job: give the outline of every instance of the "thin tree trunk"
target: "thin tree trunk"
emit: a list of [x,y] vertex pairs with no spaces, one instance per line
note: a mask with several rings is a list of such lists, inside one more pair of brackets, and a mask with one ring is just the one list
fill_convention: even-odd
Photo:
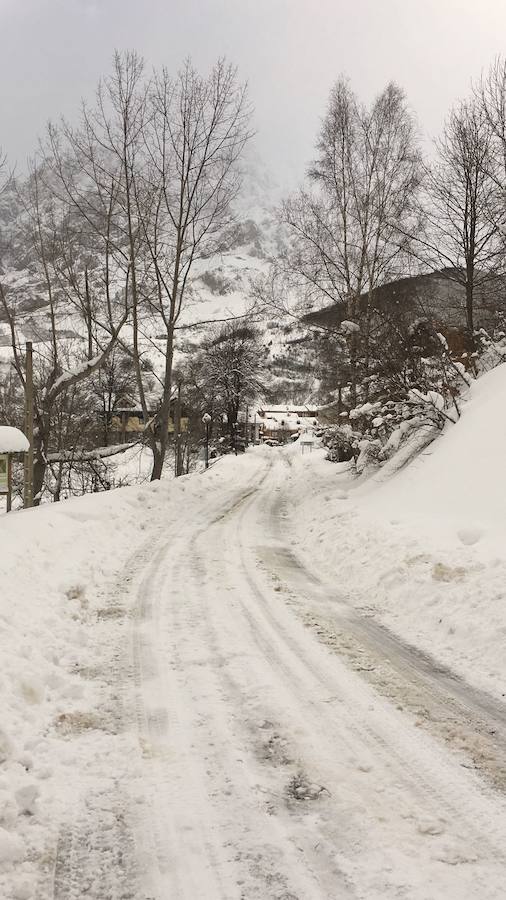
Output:
[[467,349],[473,352],[475,348],[474,335],[474,288],[473,281],[468,278],[466,282],[466,318],[468,345]]
[[154,457],[151,477],[151,481],[157,480],[161,478],[163,466],[167,445],[170,414],[170,402],[172,387],[172,373],[174,342],[174,331],[172,325],[168,332],[166,346],[165,366],[164,389],[164,393],[158,419],[160,432],[156,450],[153,454]]

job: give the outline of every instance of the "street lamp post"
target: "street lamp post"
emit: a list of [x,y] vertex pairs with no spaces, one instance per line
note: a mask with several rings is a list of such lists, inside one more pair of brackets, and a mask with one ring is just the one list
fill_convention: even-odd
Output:
[[202,422],[203,422],[206,428],[205,458],[205,468],[207,469],[209,466],[209,434],[210,424],[212,420],[211,415],[207,413],[205,413],[202,418]]

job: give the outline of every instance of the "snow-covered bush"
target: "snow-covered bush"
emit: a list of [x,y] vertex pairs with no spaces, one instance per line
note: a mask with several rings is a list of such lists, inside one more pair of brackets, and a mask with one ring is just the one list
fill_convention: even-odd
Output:
[[462,364],[451,361],[451,368],[438,368],[434,359],[423,359],[420,370],[424,375],[418,379],[418,386],[392,391],[395,398],[389,397],[386,385],[378,380],[369,379],[368,391],[382,391],[384,398],[367,400],[341,416],[347,418],[346,423],[328,426],[322,432],[322,442],[328,449],[327,458],[332,461],[351,460],[358,474],[385,463],[406,444],[418,445],[413,440],[418,432],[436,434],[443,429],[448,421],[456,421],[459,415],[458,397],[460,384],[464,389],[470,380]]
[[379,464],[381,456],[382,445],[380,439],[365,439],[359,442],[359,455],[355,462],[355,466],[357,474],[360,474],[366,470]]
[[323,444],[327,449],[327,459],[333,462],[342,462],[356,459],[359,454],[358,444],[360,440],[360,434],[356,432],[347,424],[340,425],[331,425],[323,428],[318,432]]
[[473,365],[478,376],[481,375],[502,363],[506,361],[506,317],[502,315],[499,319],[497,328],[490,334],[483,328],[478,330],[474,335],[476,348],[473,357]]

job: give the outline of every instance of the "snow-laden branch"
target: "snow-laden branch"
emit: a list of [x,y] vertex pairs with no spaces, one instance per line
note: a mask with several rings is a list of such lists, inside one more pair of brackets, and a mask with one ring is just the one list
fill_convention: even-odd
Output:
[[63,392],[69,389],[92,375],[106,360],[116,343],[118,335],[127,318],[128,313],[126,311],[118,326],[113,332],[110,340],[102,352],[91,359],[84,362],[75,368],[64,373],[56,379],[52,386],[47,391],[46,399],[48,403],[52,403]]
[[109,446],[98,448],[88,451],[84,450],[64,451],[52,452],[47,454],[47,462],[51,463],[70,462],[81,462],[99,460],[123,453],[135,446],[141,442],[137,441],[135,442]]

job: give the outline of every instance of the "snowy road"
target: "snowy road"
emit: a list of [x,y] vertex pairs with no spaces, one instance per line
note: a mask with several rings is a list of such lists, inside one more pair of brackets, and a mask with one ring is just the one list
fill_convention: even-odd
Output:
[[369,620],[337,602],[333,587],[309,573],[293,553],[287,523],[289,459],[276,451],[257,457],[241,487],[225,489],[197,522],[194,517],[170,525],[136,551],[137,564],[122,624],[110,615],[111,642],[121,644],[110,672],[121,726],[138,750],[125,743],[125,758],[101,758],[94,788],[77,813],[74,829],[61,836],[53,887],[54,900],[127,900],[333,900],[339,898],[408,898],[418,900],[503,898],[506,877],[505,714],[501,704],[471,689]]

